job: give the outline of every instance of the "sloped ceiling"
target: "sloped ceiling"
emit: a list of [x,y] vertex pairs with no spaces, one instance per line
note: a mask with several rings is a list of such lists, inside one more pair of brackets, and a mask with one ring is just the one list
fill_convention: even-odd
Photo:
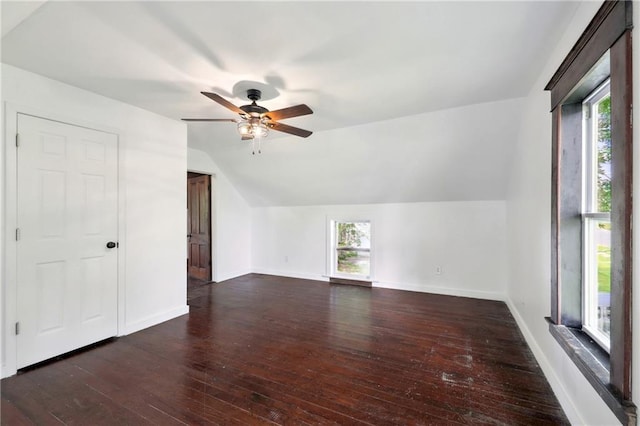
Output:
[[528,93],[554,41],[577,7],[577,2],[532,1],[482,2],[50,2],[30,10],[19,2],[1,1],[2,15],[11,17],[12,28],[2,32],[2,62],[80,87],[176,119],[187,117],[235,118],[232,113],[201,95],[200,91],[214,91],[240,106],[246,101],[234,95],[234,86],[240,81],[257,81],[279,95],[259,103],[272,110],[303,102],[312,107],[314,115],[285,120],[288,124],[315,131],[307,140],[271,131],[259,155],[252,155],[250,143],[240,142],[233,123],[189,123],[189,146],[208,153],[251,205],[290,205],[504,199],[512,143],[517,133],[520,111],[518,98]]

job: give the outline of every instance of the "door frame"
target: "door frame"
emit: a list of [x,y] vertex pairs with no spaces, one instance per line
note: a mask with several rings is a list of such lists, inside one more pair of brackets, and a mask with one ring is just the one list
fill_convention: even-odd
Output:
[[[17,307],[17,244],[14,231],[17,227],[17,150],[15,139],[17,132],[18,114],[30,115],[40,118],[114,134],[117,141],[118,181],[118,242],[126,242],[125,219],[125,193],[126,189],[124,171],[121,165],[124,159],[125,145],[121,130],[69,116],[28,106],[18,105],[5,101],[3,117],[5,126],[3,138],[4,149],[0,149],[0,162],[4,167],[4,171],[0,176],[0,189],[3,182],[5,190],[3,194],[0,215],[3,224],[0,228],[0,250],[2,257],[2,278],[3,286],[0,293],[0,303],[2,310],[2,337],[0,357],[2,378],[17,374],[17,339],[15,333],[15,324],[18,318]],[[117,336],[122,335],[125,330],[126,313],[125,308],[125,260],[126,244],[120,244],[117,256]]]
[[[211,222],[210,225],[211,265],[212,269],[211,274],[211,282],[218,282],[217,235],[217,179],[215,174],[210,171],[205,171],[188,167],[186,173],[196,173],[210,176],[210,218]],[[185,267],[185,273],[188,279],[188,272]],[[186,215],[189,209],[185,208],[185,213]],[[185,257],[189,254],[185,253]],[[186,199],[185,201],[185,207],[186,205]]]
[[[212,194],[212,176],[208,173],[200,173],[189,171],[187,171],[187,212],[189,212],[189,181],[192,177],[188,175],[192,173],[198,175],[198,177],[203,176],[208,176],[208,213],[210,219],[209,228],[209,244],[210,248],[209,253],[210,259],[209,272],[209,276],[208,281],[213,281],[213,270],[214,268],[212,254],[213,254],[212,233],[212,222],[211,218],[212,214],[212,204],[211,200]],[[189,278],[189,265],[190,243],[188,240],[187,245],[188,246],[187,253],[187,281]],[[187,224],[190,224],[191,217],[188,214],[187,220]],[[190,229],[187,230],[190,232]]]

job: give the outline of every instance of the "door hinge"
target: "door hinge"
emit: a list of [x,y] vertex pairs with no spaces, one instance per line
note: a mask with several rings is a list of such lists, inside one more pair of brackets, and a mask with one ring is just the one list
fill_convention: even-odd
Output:
[[18,335],[20,334],[20,324],[21,323],[17,322],[15,324],[15,334]]
[[19,147],[19,135],[20,134],[16,133],[15,141],[16,147]]
[[19,241],[20,239],[21,234],[20,229],[21,228],[16,228],[16,234],[15,232],[16,241]]

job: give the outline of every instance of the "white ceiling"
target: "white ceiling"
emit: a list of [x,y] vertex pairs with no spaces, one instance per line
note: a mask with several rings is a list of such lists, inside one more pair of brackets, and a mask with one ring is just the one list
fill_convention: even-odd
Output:
[[248,80],[267,84],[280,95],[259,103],[272,110],[300,103],[310,105],[315,114],[282,121],[315,132],[308,140],[271,132],[261,155],[252,156],[250,145],[240,142],[233,123],[189,123],[189,146],[208,152],[251,205],[287,205],[485,199],[504,199],[510,147],[517,134],[518,101],[499,102],[525,96],[542,68],[553,41],[577,8],[578,2],[533,1],[471,2],[96,2],[37,2],[26,8],[23,2],[2,1],[2,61],[175,119],[186,117],[235,118],[231,112],[198,93],[211,90],[242,106],[246,101],[233,97],[235,83]]

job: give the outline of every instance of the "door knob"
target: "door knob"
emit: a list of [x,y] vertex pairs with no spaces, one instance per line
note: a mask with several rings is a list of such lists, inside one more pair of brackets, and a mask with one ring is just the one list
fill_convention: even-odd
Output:
[[106,245],[107,248],[111,249],[117,247],[117,243],[113,242],[114,241],[109,241]]

